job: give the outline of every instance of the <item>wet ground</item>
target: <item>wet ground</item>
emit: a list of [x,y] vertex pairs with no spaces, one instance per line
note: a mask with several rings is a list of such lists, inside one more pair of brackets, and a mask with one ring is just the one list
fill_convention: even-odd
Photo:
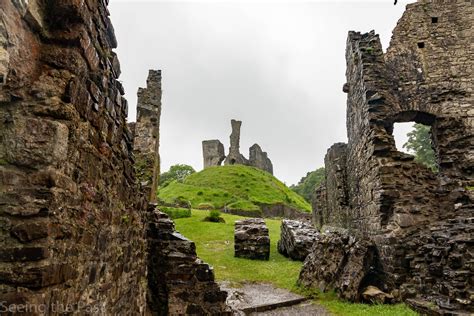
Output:
[[220,285],[222,289],[228,292],[228,297],[227,302],[235,311],[235,315],[325,315],[330,315],[324,308],[307,300],[302,296],[292,293],[287,290],[281,289],[265,283],[247,283],[233,287],[229,282],[221,282]]

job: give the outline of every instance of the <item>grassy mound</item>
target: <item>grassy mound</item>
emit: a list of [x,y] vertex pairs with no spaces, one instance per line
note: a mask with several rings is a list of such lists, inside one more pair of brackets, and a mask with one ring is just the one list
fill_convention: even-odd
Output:
[[270,174],[261,170],[251,167],[239,165],[225,166],[211,167],[197,173],[191,175],[182,183],[175,181],[159,191],[159,198],[167,203],[173,203],[177,200],[181,200],[190,201],[192,208],[202,208],[201,205],[212,205],[217,209],[224,209],[246,211],[259,211],[262,204],[272,205],[275,204],[283,204],[305,212],[311,212],[311,206],[299,195],[291,190],[284,184]]

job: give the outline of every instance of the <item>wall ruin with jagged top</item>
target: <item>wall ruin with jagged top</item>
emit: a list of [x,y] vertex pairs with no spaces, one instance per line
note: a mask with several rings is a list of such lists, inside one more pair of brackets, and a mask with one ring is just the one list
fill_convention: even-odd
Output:
[[[316,204],[315,218],[319,226],[332,225],[346,228],[359,238],[368,238],[376,245],[383,269],[385,284],[397,296],[404,299],[417,309],[437,309],[472,310],[472,234],[474,229],[473,212],[474,127],[473,68],[474,53],[472,49],[474,7],[471,2],[458,0],[449,3],[423,0],[410,4],[394,30],[390,46],[384,55],[378,36],[373,32],[363,34],[350,31],[347,42],[347,82],[344,86],[344,92],[348,93],[347,110],[347,126],[348,138],[347,149],[338,153],[332,148],[326,157],[326,181],[316,195],[325,200]],[[397,151],[392,133],[394,123],[409,121],[430,125],[439,171],[434,173],[426,167],[414,161],[413,156]]]

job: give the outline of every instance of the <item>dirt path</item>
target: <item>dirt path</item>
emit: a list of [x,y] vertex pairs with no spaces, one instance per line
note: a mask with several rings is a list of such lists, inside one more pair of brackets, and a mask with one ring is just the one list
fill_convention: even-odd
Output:
[[266,283],[246,283],[238,287],[234,287],[228,282],[221,282],[220,285],[222,289],[228,292],[228,297],[227,301],[228,305],[232,307],[236,315],[323,315],[321,316],[331,315],[323,307],[307,300],[302,296],[292,293],[287,290],[278,288]]

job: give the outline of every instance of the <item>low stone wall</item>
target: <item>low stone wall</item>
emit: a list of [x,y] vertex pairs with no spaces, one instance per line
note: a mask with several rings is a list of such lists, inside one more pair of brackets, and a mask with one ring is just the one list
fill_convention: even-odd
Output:
[[235,222],[235,231],[234,235],[235,247],[235,257],[247,258],[248,259],[269,260],[270,248],[270,243],[269,232],[264,220],[259,218],[252,218],[250,219],[241,220]]
[[282,218],[293,219],[303,221],[311,221],[312,217],[311,213],[307,213],[297,209],[284,204],[273,204],[271,205],[267,204],[260,204],[261,209],[264,217],[272,218],[270,217],[278,217]]
[[223,315],[230,314],[225,302],[228,294],[221,290],[214,280],[213,268],[201,260],[197,256],[194,242],[187,239],[176,231],[174,223],[166,214],[152,208],[149,212],[147,236],[148,240],[148,283],[149,287],[148,296],[148,302],[152,315],[203,315],[207,314],[216,315]]
[[293,220],[283,219],[281,226],[281,236],[278,242],[278,251],[285,256],[290,257],[291,259],[303,261],[309,253],[312,247],[314,242],[320,238],[320,233],[310,224]]
[[[349,234],[346,230],[337,228],[338,229],[326,229],[315,242],[309,255],[307,256],[299,277],[298,283],[306,287],[317,289],[324,291],[335,290],[341,298],[357,302],[363,300],[362,294],[369,286],[373,286],[384,291],[384,275],[380,265],[376,249],[367,239],[361,240]],[[386,297],[391,297],[387,293]]]

